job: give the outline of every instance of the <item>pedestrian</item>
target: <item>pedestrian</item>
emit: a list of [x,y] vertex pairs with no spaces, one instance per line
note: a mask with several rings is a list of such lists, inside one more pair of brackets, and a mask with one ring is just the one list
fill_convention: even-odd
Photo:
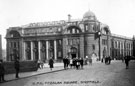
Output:
[[90,56],[89,60],[89,64],[92,65],[92,58]]
[[14,68],[15,66],[16,73],[15,77],[18,78],[19,78],[20,65],[19,59],[17,58],[16,57],[14,64]]
[[41,69],[41,63],[39,59],[37,62],[37,67]]
[[66,67],[68,70],[69,62],[70,64],[69,60],[69,59],[70,58],[66,57]]
[[124,62],[124,57],[122,57],[122,62]]
[[86,56],[85,61],[86,66],[88,63],[88,56]]
[[54,69],[53,63],[54,65],[54,62],[52,58],[52,56],[49,60],[49,64],[50,68],[51,71],[53,67]]
[[3,64],[3,60],[0,60],[0,82],[4,82],[6,80],[4,79],[5,69]]
[[130,68],[129,67],[130,56],[128,55],[129,56],[125,56],[125,59],[126,69]]
[[44,67],[44,62],[42,60],[40,64],[41,68],[42,70]]
[[73,64],[73,59],[71,57],[69,60],[70,64],[70,68],[72,68]]
[[76,68],[76,58],[73,58],[73,67]]
[[105,60],[105,56],[103,54],[103,58],[101,60],[102,64]]
[[111,57],[109,55],[108,60],[108,64],[112,63],[111,62]]
[[83,58],[80,58],[80,64],[82,70],[83,68],[83,62],[84,62]]
[[66,58],[67,57],[63,58],[64,69],[66,69]]
[[109,57],[105,56],[105,64],[108,64],[108,58]]
[[78,56],[76,59],[76,69],[78,70],[80,66],[80,62]]

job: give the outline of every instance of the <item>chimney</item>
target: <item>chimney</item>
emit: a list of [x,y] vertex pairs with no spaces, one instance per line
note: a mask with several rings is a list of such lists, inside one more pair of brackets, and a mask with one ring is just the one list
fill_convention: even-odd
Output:
[[68,14],[68,22],[72,21],[71,20],[71,16],[72,15]]

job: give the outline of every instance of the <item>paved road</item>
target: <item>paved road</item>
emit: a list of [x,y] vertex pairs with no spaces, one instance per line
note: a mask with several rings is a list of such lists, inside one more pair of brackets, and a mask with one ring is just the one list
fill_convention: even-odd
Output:
[[28,78],[15,80],[13,81],[0,84],[0,86],[135,86],[135,61],[130,62],[130,67],[129,69],[125,69],[125,64],[120,61],[116,62],[112,62],[111,65],[106,65],[102,63],[96,63],[91,66],[92,65],[89,65],[85,66],[83,70],[70,69],[62,71],[46,74],[30,77]]

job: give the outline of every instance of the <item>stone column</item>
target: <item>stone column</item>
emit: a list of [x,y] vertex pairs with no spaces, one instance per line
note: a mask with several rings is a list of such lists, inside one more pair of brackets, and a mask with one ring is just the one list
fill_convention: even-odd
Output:
[[107,32],[107,56],[110,56],[110,47],[109,40],[110,42],[109,37],[109,32]]
[[41,41],[38,41],[38,55],[40,61],[41,59]]
[[25,52],[26,48],[26,42],[24,40],[23,44],[24,50],[23,48],[24,53],[23,51],[24,57],[23,55],[23,60],[26,60],[26,50]]
[[56,40],[54,40],[54,57],[55,55],[54,59],[57,60],[57,49]]
[[48,61],[49,56],[48,58],[48,49],[49,45],[48,47],[48,41],[46,41],[46,58]]
[[31,60],[34,60],[33,53],[33,42],[31,40]]

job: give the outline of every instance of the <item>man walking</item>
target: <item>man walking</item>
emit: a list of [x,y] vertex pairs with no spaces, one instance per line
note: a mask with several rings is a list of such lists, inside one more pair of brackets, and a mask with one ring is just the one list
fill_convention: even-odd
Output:
[[129,67],[130,56],[125,56],[125,59],[126,69],[130,68]]
[[84,65],[83,61],[83,58],[80,58],[80,64],[82,70],[83,68],[83,63]]
[[4,81],[4,76],[5,70],[3,64],[3,60],[0,60],[0,82],[4,82],[5,80]]
[[17,58],[14,63],[14,65],[16,72],[16,76],[14,77],[19,78],[19,74],[18,76],[20,68],[20,66],[19,59]]
[[66,69],[66,58],[63,58],[64,69]]
[[54,62],[52,57],[50,57],[49,62],[50,69],[52,72],[52,68],[55,66],[53,66]]

